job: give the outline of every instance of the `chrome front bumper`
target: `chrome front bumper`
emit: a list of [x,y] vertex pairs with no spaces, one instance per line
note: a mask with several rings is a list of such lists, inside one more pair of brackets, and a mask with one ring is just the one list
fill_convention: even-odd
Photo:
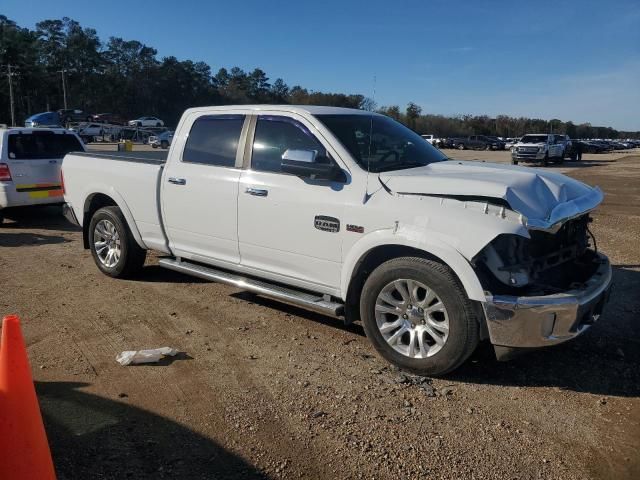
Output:
[[558,344],[571,339],[581,334],[600,317],[605,303],[608,299],[612,280],[612,269],[607,257],[599,254],[599,266],[595,274],[581,287],[560,294],[532,297],[519,297],[502,295],[490,296],[483,304],[489,334],[491,342],[495,346],[515,348],[536,348]]

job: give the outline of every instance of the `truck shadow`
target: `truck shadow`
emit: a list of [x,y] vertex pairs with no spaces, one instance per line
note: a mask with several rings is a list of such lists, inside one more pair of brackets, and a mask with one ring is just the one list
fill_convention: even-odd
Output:
[[640,312],[640,271],[631,270],[624,266],[616,266],[614,270],[614,285],[609,302],[600,320],[589,330],[575,340],[553,347],[537,350],[507,362],[498,362],[495,358],[492,346],[484,342],[465,364],[447,377],[451,380],[482,384],[529,387],[542,386],[606,396],[640,397],[640,324],[637,320]]
[[5,223],[0,227],[0,231],[4,230],[29,228],[62,231],[66,232],[81,231],[81,229],[67,221],[62,212],[62,207],[58,206],[47,206],[45,207],[25,207],[14,209],[9,209],[2,211],[5,217]]
[[362,337],[366,337],[364,330],[361,325],[355,323],[348,325],[341,319],[318,313],[299,307],[275,300],[257,295],[246,291],[242,291],[231,294],[231,296],[249,303],[259,305],[268,308],[272,310],[299,317],[330,327],[340,329]]
[[164,479],[175,478],[264,479],[268,477],[256,468],[212,440],[168,419],[127,404],[127,398],[117,401],[84,392],[80,389],[90,385],[86,383],[54,382],[36,382],[36,388],[58,479],[127,478],[151,478]]
[[3,227],[0,231],[0,247],[11,247],[34,246],[65,243],[70,242],[70,240],[58,235],[46,235],[35,233],[17,233],[5,232]]

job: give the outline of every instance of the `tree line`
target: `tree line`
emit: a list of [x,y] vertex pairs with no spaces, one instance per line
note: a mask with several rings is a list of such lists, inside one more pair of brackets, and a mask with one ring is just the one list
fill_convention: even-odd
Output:
[[399,106],[377,108],[372,99],[360,94],[329,93],[310,90],[298,85],[290,86],[281,78],[272,81],[263,70],[245,71],[239,67],[221,68],[214,73],[209,65],[203,61],[180,60],[172,56],[159,58],[157,50],[139,41],[113,37],[104,42],[94,29],[83,27],[76,21],[67,17],[38,22],[33,30],[21,26],[0,14],[0,123],[10,123],[9,81],[12,85],[16,123],[21,124],[30,114],[64,108],[63,80],[66,88],[68,108],[78,108],[90,113],[113,112],[129,119],[143,115],[153,115],[163,119],[169,125],[175,125],[185,109],[193,106],[255,103],[311,104],[377,110],[398,119],[420,133],[431,133],[441,136],[480,134],[503,136],[517,136],[527,132],[561,132],[577,138],[596,138],[640,137],[640,132],[619,132],[607,127],[594,127],[588,124],[575,125],[569,122],[500,116],[493,118],[486,116],[461,116],[451,117],[422,113],[421,108],[411,102],[403,112]]

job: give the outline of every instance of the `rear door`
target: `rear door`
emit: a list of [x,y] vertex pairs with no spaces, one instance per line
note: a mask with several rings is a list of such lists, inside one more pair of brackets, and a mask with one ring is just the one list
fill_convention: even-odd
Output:
[[84,151],[84,147],[75,135],[65,132],[56,132],[49,130],[38,131],[9,132],[6,146],[6,150],[3,154],[11,173],[14,189],[10,190],[10,205],[24,205],[62,202],[63,196],[60,181],[60,171],[64,155],[70,152],[79,151]]
[[170,160],[162,177],[162,205],[164,222],[171,249],[175,255],[201,261],[220,261],[233,264],[239,263],[237,211],[238,184],[242,159],[238,149],[244,130],[245,115],[221,114],[199,116],[195,115],[186,121],[191,123],[186,140],[181,138],[175,147],[183,152]]

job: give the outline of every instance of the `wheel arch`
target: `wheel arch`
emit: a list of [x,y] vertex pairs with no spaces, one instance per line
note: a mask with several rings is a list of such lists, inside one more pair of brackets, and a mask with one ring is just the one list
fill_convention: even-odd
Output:
[[405,256],[416,256],[438,261],[448,266],[459,281],[470,300],[482,302],[486,300],[483,289],[477,276],[468,261],[456,250],[440,242],[433,240],[423,243],[416,242],[390,233],[391,238],[385,238],[387,235],[379,235],[379,239],[367,241],[365,245],[359,245],[366,237],[356,244],[344,264],[341,282],[341,288],[347,308],[347,323],[358,317],[359,298],[368,274],[381,264],[390,259]]
[[85,249],[89,249],[89,227],[93,214],[101,208],[108,206],[115,206],[120,209],[137,244],[144,249],[148,249],[144,243],[131,213],[124,200],[114,191],[108,193],[99,191],[91,194],[86,197],[83,208],[83,245]]

